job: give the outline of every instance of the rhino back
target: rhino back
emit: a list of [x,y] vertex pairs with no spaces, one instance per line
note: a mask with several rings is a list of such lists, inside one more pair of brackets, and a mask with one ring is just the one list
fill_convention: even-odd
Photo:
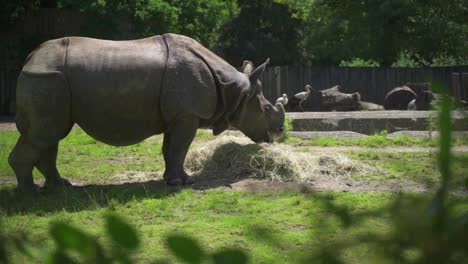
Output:
[[73,120],[79,124],[83,129],[96,138],[107,143],[117,145],[125,145],[137,142],[153,134],[162,132],[165,125],[162,120],[160,110],[160,93],[167,55],[165,43],[159,35],[151,38],[129,41],[112,41],[75,37],[69,38],[69,44],[67,52],[66,71],[72,96],[72,112]]
[[238,71],[228,63],[218,56],[191,38],[185,36],[174,34],[165,34],[164,37],[168,46],[168,57],[167,66],[161,99],[161,107],[164,118],[169,121],[181,115],[189,115],[197,117],[201,119],[203,124],[210,124],[222,118],[230,112],[237,108],[242,98],[248,90],[250,83],[246,75]]

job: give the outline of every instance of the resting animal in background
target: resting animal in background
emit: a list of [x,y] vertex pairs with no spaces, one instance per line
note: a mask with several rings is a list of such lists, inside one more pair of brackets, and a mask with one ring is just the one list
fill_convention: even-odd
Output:
[[291,106],[293,110],[297,104],[302,112],[304,112],[303,106],[302,106],[303,104],[308,98],[310,94],[311,90],[312,87],[310,85],[306,85],[305,88],[306,91],[295,94],[291,99]]
[[420,91],[416,96],[416,98],[409,102],[408,106],[408,110],[430,110],[431,106],[431,103],[435,100],[439,99],[439,96],[428,90],[423,90],[425,91]]
[[247,74],[238,70],[191,38],[174,34],[165,34],[137,40],[113,41],[79,37],[66,37],[45,42],[28,56],[18,79],[16,91],[17,108],[16,123],[20,136],[8,159],[18,181],[18,189],[25,191],[39,191],[33,180],[32,173],[34,166],[45,176],[45,186],[57,186],[70,185],[69,181],[61,177],[56,166],[56,161],[59,141],[67,136],[75,123],[95,139],[114,146],[122,146],[135,144],[153,135],[164,133],[162,151],[165,162],[164,181],[171,186],[194,183],[184,170],[183,165],[188,149],[199,127],[212,128],[214,135],[218,135],[231,126],[237,128],[255,142],[272,142],[274,136],[282,133],[285,115],[282,104],[272,105],[263,95],[260,80],[269,60]]
[[403,87],[397,87],[388,92],[384,100],[384,106],[385,110],[407,110],[409,104],[412,100],[416,99],[416,93],[410,88],[406,86],[401,86]]
[[282,94],[282,97],[280,97],[276,100],[275,104],[281,103],[283,106],[287,105],[288,102],[288,98],[286,94]]
[[[366,102],[361,101],[361,96],[359,92],[349,93],[341,92],[342,88],[339,84],[332,87],[324,90],[318,90],[310,87],[310,94],[304,106],[307,111],[346,111],[369,110],[376,110],[383,109],[383,107],[372,103]],[[294,111],[298,104],[294,105],[292,97],[290,104],[289,111]]]

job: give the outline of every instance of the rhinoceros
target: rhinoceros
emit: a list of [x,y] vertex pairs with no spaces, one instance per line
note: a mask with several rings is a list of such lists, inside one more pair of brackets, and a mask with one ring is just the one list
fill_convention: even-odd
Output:
[[174,34],[166,34],[137,40],[113,41],[79,37],[66,37],[45,42],[29,55],[18,78],[16,98],[16,123],[20,136],[9,157],[9,162],[17,178],[18,189],[26,191],[39,190],[32,177],[32,171],[34,166],[45,176],[45,186],[70,185],[69,181],[61,177],[56,167],[56,160],[59,142],[68,135],[73,125],[77,124],[88,134],[98,140],[111,145],[120,146],[135,144],[153,135],[164,133],[162,150],[166,166],[163,177],[166,183],[173,186],[194,183],[184,170],[183,165],[189,147],[199,127],[213,128],[213,134],[218,135],[230,126],[237,128],[255,142],[272,142],[274,136],[283,133],[284,109],[281,104],[273,105],[263,96],[260,79],[269,60],[247,74],[241,72],[191,38]]
[[430,110],[431,106],[431,103],[439,97],[438,95],[429,90],[423,90],[416,94],[416,98],[409,102],[408,105],[408,110]]
[[408,108],[408,104],[413,100],[416,99],[416,95],[414,91],[410,88],[406,86],[401,86],[403,87],[397,87],[388,92],[385,97],[384,102],[384,108],[387,110],[405,110]]

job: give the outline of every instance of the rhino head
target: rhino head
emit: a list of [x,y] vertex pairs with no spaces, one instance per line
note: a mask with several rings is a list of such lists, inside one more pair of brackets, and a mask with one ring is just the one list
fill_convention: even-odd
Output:
[[275,105],[271,104],[264,96],[262,92],[262,84],[260,80],[269,61],[269,58],[267,61],[254,70],[249,70],[249,72],[243,72],[247,75],[250,82],[249,92],[231,120],[231,124],[242,132],[252,140],[257,143],[264,142],[272,142],[275,136],[279,136],[283,133],[284,129],[285,111],[283,105],[279,103]]

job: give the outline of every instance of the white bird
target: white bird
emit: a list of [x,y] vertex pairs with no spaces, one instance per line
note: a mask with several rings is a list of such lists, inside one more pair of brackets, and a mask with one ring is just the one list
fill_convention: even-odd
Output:
[[287,105],[288,102],[288,98],[286,94],[282,94],[282,96],[277,99],[275,103],[275,104],[280,103],[284,106]]
[[244,60],[243,64],[241,68],[243,73],[248,74],[246,75],[250,75],[252,72],[254,68],[254,66],[253,62],[252,62],[248,60]]
[[302,110],[300,111],[304,111],[302,107],[303,102],[305,102],[309,96],[310,94],[310,89],[313,88],[309,85],[307,85],[306,84],[305,89],[307,91],[298,93],[293,96],[295,98],[299,101],[299,108]]

